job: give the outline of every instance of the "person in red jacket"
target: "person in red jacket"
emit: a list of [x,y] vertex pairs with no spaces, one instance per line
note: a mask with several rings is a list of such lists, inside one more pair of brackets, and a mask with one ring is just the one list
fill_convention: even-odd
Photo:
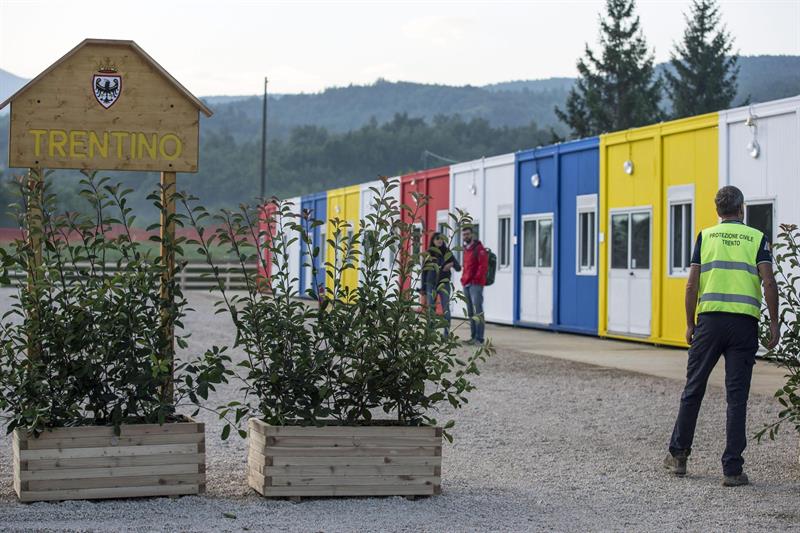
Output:
[[461,281],[464,290],[470,323],[471,338],[468,344],[484,344],[483,291],[488,270],[488,254],[484,246],[473,234],[472,227],[468,226],[462,230],[463,261]]

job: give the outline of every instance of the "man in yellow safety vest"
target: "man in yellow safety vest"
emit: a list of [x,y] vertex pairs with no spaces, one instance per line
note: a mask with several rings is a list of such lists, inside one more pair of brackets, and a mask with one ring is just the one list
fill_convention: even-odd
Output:
[[697,237],[686,288],[685,306],[687,323],[686,339],[689,344],[687,378],[664,466],[676,476],[685,476],[687,459],[690,454],[698,415],[709,377],[720,356],[725,356],[725,380],[727,399],[726,447],[722,456],[723,486],[747,485],[749,481],[744,471],[742,453],[746,446],[746,411],[753,366],[758,346],[758,330],[761,313],[761,288],[762,282],[770,320],[770,337],[767,347],[772,349],[779,341],[778,306],[777,289],[773,273],[769,243],[761,231],[744,225],[744,196],[737,187],[727,186],[718,191],[715,201],[720,223],[704,230]]

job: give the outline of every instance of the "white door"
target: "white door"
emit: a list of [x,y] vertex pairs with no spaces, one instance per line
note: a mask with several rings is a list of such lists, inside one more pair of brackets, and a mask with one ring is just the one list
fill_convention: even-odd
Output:
[[552,262],[553,258],[553,214],[526,216],[522,218],[522,263],[521,268],[520,321],[545,324],[552,324],[553,282]]
[[608,328],[609,332],[649,336],[651,329],[651,215],[650,210],[612,210],[610,224],[611,246],[607,304],[608,310]]

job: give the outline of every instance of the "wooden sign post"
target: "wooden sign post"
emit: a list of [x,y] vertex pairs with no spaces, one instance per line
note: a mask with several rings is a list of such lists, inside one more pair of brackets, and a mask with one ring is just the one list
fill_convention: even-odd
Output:
[[[164,207],[161,223],[161,252],[165,273],[161,279],[162,325],[168,345],[163,356],[174,366],[174,324],[170,322],[168,308],[173,304],[172,279],[175,262],[174,252],[175,226],[173,221],[177,172],[197,172],[199,151],[199,113],[211,116],[211,110],[187,90],[133,41],[87,39],[74,48],[0,105],[0,109],[11,103],[9,151],[9,168],[31,168],[31,200],[28,216],[30,224],[41,223],[40,202],[42,169],[157,171],[161,173],[161,200]],[[41,263],[41,244],[38,231],[31,231],[31,281]],[[171,380],[165,397],[172,398]],[[29,356],[35,356],[34,349],[29,351]]]

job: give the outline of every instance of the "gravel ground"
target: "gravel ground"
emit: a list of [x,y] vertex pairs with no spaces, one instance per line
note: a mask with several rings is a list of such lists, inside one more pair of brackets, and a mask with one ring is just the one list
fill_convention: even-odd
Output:
[[[444,448],[442,496],[410,501],[400,498],[311,499],[296,503],[263,499],[247,488],[245,441],[233,437],[225,443],[219,439],[221,425],[210,416],[200,416],[207,424],[207,493],[201,497],[25,504],[17,503],[11,487],[11,443],[7,437],[0,438],[0,530],[261,531],[800,531],[800,469],[797,463],[797,438],[786,433],[776,442],[752,443],[745,455],[752,486],[730,489],[720,487],[720,457],[724,444],[725,392],[709,389],[700,419],[695,449],[689,464],[690,474],[684,479],[671,478],[660,469],[682,385],[672,381],[500,349],[477,380],[478,388],[467,407],[456,413],[455,443]],[[191,299],[196,312],[185,322],[193,333],[190,349],[199,350],[214,344],[231,343],[233,333],[224,318],[212,316],[210,295],[198,294]],[[752,430],[776,416],[776,403],[767,396],[751,397],[749,426]],[[218,391],[216,402],[236,398],[235,386]]]

